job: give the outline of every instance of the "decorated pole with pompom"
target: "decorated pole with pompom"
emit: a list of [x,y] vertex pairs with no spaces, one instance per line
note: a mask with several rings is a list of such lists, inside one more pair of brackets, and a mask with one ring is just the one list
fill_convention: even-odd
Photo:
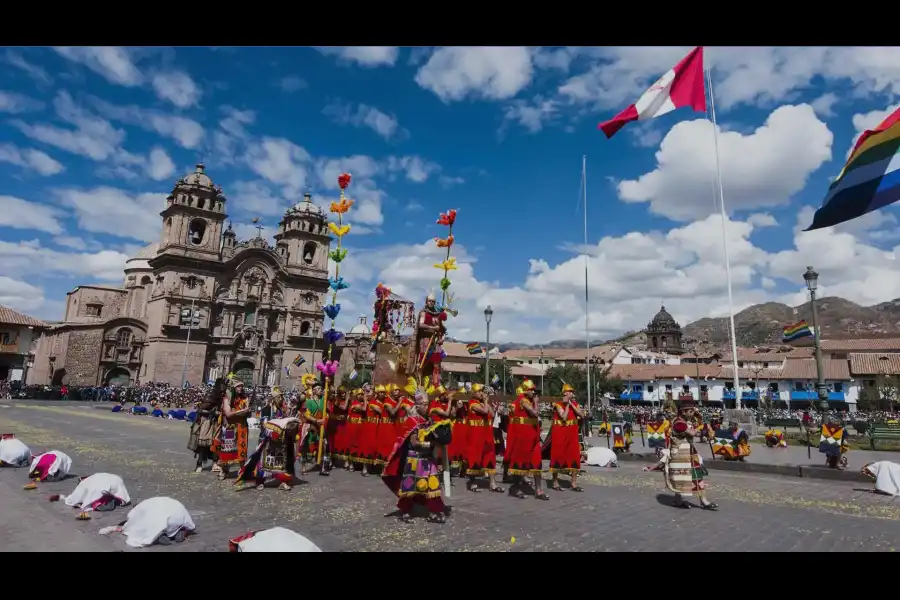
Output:
[[323,450],[325,442],[325,431],[327,424],[327,405],[331,381],[336,373],[339,365],[332,357],[335,344],[342,338],[343,334],[335,329],[335,321],[340,312],[341,306],[337,301],[339,291],[348,288],[349,284],[345,283],[340,275],[340,267],[347,254],[347,250],[342,247],[342,238],[351,231],[351,224],[344,224],[344,216],[354,204],[353,200],[348,199],[344,194],[352,179],[351,175],[346,172],[338,176],[338,184],[340,188],[340,197],[338,201],[330,203],[330,212],[337,215],[337,223],[329,221],[328,228],[337,237],[337,248],[329,252],[328,256],[335,263],[334,274],[329,280],[329,286],[331,290],[331,302],[323,307],[324,314],[331,320],[329,329],[325,334],[327,350],[325,360],[316,364],[316,368],[325,375],[325,383],[321,409],[321,416],[323,424],[319,432],[317,463],[321,468],[323,457]]

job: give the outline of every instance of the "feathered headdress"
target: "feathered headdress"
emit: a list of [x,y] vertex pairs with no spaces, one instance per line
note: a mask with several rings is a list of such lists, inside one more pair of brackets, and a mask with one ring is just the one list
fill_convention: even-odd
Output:
[[313,388],[318,382],[318,377],[311,373],[307,373],[302,375],[301,380],[302,385],[308,390]]

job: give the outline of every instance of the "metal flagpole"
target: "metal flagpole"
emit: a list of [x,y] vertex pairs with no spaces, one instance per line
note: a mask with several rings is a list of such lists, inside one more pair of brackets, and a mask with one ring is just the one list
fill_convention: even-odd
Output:
[[588,278],[589,256],[587,252],[588,237],[587,232],[587,193],[586,170],[586,155],[583,155],[582,185],[584,197],[584,241],[585,263],[585,339],[587,352],[586,357],[587,389],[587,410],[589,415],[592,409],[591,394],[591,348],[589,326],[589,303]]
[[188,355],[190,336],[195,316],[195,299],[192,298],[191,304],[189,325],[186,338],[186,341],[183,359],[183,368],[181,382],[182,390],[184,386],[186,378]]
[[711,71],[707,67],[706,76],[709,96],[710,114],[713,127],[716,170],[716,181],[719,197],[719,206],[721,214],[723,243],[727,287],[732,356],[733,378],[735,393],[735,405],[738,409],[742,408],[741,395],[739,381],[738,360],[734,314],[732,278],[730,265],[728,239],[726,231],[726,224],[728,219],[725,207],[723,185],[722,181],[718,139],[718,129],[716,117]]

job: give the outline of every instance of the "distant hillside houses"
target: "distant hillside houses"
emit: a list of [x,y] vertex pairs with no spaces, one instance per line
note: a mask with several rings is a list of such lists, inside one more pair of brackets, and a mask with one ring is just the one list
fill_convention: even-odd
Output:
[[[762,396],[762,402],[784,407],[803,408],[816,399],[816,369],[812,347],[763,347],[738,349],[739,390],[734,389],[732,360],[730,351],[696,355],[689,353],[679,355],[647,351],[624,346],[604,345],[590,348],[591,364],[610,378],[619,378],[627,388],[614,403],[655,404],[689,395],[702,403],[729,408],[736,406],[739,393],[743,407],[758,407]],[[900,338],[822,340],[823,365],[830,403],[834,409],[855,411],[861,391],[867,388],[874,392],[879,378],[900,375]],[[556,365],[587,365],[588,349],[511,350],[502,354],[502,358],[542,375]]]

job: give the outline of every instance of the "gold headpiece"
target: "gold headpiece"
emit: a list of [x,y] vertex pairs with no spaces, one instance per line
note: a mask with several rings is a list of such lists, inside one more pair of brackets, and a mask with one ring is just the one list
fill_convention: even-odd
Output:
[[523,388],[520,386],[521,387],[517,387],[515,391],[516,395],[522,395],[524,392]]
[[562,386],[562,393],[570,392],[574,393],[576,391],[575,390],[570,384],[566,383]]
[[375,392],[377,393],[381,392],[385,392],[387,391],[386,386],[382,384],[379,384],[375,386]]
[[317,382],[318,377],[317,379],[316,375],[310,373],[306,373],[301,376],[301,382],[304,387],[309,390],[315,386]]
[[531,391],[535,389],[535,385],[534,384],[531,380],[527,379],[525,380],[524,380],[521,387],[522,387],[523,391]]
[[471,391],[474,393],[480,392],[484,389],[484,385],[479,383],[473,383],[471,387]]

